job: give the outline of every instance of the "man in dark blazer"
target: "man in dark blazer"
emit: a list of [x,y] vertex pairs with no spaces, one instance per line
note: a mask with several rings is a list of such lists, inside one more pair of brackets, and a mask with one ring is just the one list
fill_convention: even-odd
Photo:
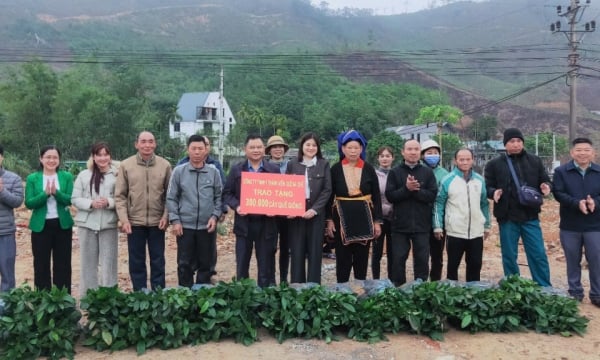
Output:
[[244,148],[246,156],[246,160],[232,166],[223,191],[223,200],[235,212],[234,227],[234,233],[236,237],[236,279],[248,278],[250,261],[253,247],[256,246],[256,255],[258,270],[258,286],[263,287],[275,285],[275,261],[277,226],[275,217],[255,214],[248,214],[240,212],[241,194],[241,178],[242,172],[253,172],[280,173],[278,165],[264,161],[265,151],[265,145],[259,135],[249,135],[246,139]]

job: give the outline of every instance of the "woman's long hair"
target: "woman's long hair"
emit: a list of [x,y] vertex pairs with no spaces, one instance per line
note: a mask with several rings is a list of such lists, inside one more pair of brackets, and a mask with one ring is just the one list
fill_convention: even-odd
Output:
[[111,154],[108,145],[104,142],[99,142],[92,145],[91,149],[92,165],[92,175],[90,181],[90,195],[93,195],[94,190],[98,195],[100,190],[100,185],[104,178],[104,173],[100,169],[96,163],[93,158],[94,155],[99,155],[103,148],[109,156]]

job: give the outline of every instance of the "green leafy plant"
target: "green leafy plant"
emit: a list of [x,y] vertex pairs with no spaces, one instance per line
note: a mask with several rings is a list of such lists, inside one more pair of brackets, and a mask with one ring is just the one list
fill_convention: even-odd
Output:
[[4,311],[0,319],[0,358],[5,359],[13,359],[34,358],[45,356],[52,359],[67,358],[73,358],[75,353],[74,346],[80,334],[79,322],[81,314],[76,307],[75,299],[68,294],[66,289],[53,287],[50,291],[36,291],[27,286],[12,289],[9,293],[1,295],[5,305]]

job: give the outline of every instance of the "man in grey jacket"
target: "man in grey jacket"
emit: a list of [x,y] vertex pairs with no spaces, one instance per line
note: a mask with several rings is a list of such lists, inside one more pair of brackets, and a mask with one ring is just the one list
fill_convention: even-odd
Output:
[[215,245],[211,235],[216,231],[217,222],[222,212],[222,204],[221,200],[222,186],[220,175],[216,167],[205,162],[208,150],[204,137],[199,135],[193,135],[188,139],[187,146],[190,161],[175,168],[172,174],[167,195],[167,207],[173,234],[177,237],[177,256],[179,285],[189,287],[193,286],[195,273],[195,284],[210,283],[211,271],[211,265],[214,261]]
[[16,227],[14,215],[14,209],[18,207],[22,204],[24,197],[23,187],[21,178],[14,173],[6,170],[2,165],[4,158],[4,149],[0,144],[0,281],[0,292],[7,291],[15,287],[15,270],[16,248]]

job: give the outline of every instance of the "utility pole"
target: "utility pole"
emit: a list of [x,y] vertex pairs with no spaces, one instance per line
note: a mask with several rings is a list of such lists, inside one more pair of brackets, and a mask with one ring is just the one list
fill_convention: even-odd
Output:
[[589,7],[591,0],[586,0],[583,6],[580,0],[571,0],[570,4],[564,12],[562,6],[556,6],[558,16],[566,18],[568,25],[568,29],[562,30],[561,22],[559,21],[550,25],[551,32],[556,33],[563,33],[567,38],[570,50],[568,57],[568,64],[571,69],[568,73],[568,84],[570,87],[570,97],[569,108],[570,112],[569,127],[569,142],[576,138],[577,132],[576,103],[576,80],[579,74],[579,64],[578,66],[579,55],[577,51],[580,43],[581,43],[585,34],[586,33],[595,31],[596,24],[593,20],[585,24],[584,30],[577,30],[576,26],[581,20],[586,8]]
[[221,65],[220,78],[219,103],[218,115],[219,125],[219,139],[218,143],[219,153],[219,162],[223,165],[224,157],[224,138],[225,116],[223,116],[223,110],[224,82],[224,77],[223,68]]

